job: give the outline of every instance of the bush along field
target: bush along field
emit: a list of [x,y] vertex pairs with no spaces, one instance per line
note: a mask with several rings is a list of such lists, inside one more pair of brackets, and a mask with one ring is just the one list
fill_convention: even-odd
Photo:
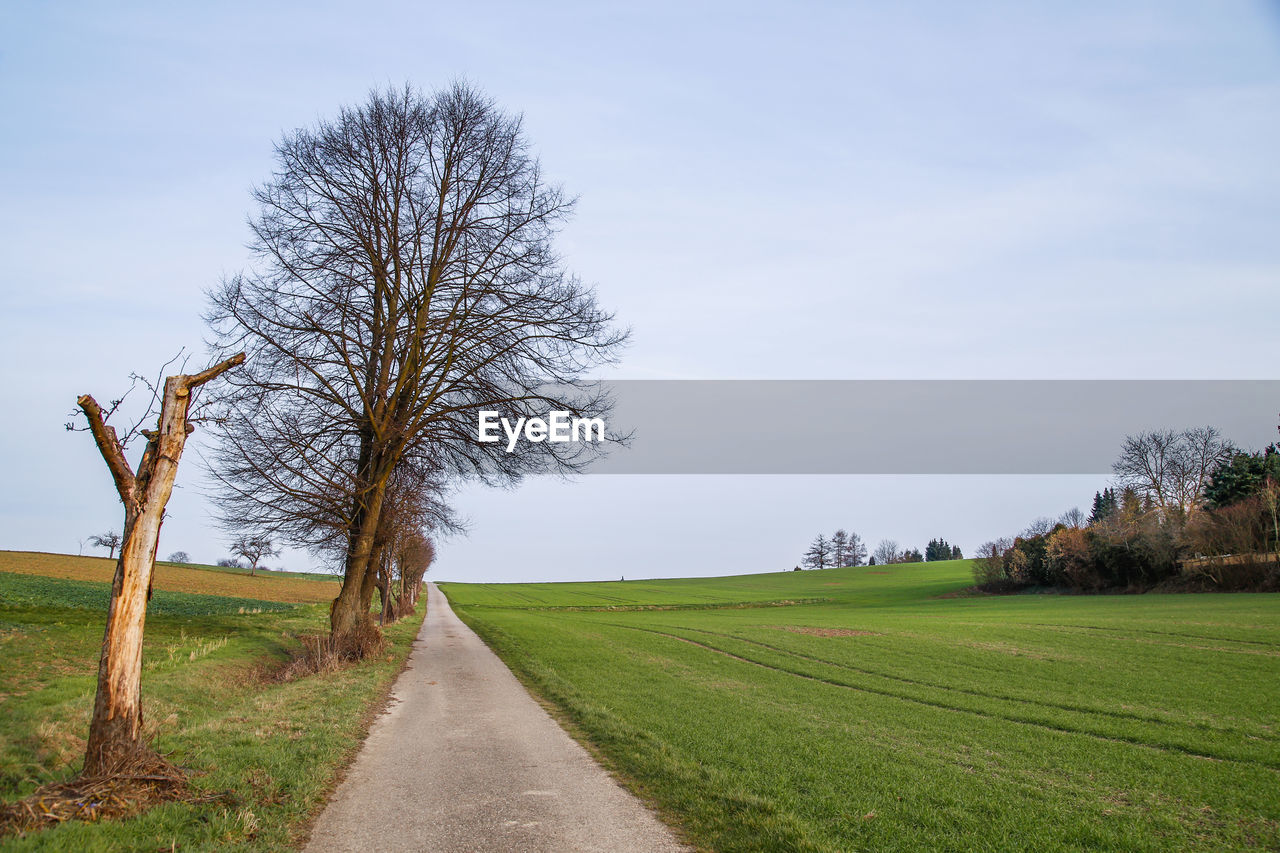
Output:
[[[408,653],[425,609],[385,629],[390,643],[381,659],[316,675],[286,679],[286,668],[300,647],[299,637],[327,630],[327,604],[297,603],[317,597],[313,584],[336,590],[336,584],[324,580],[266,579],[184,567],[181,591],[157,588],[148,610],[142,678],[144,721],[157,749],[190,773],[190,788],[207,802],[170,802],[123,820],[71,821],[23,835],[0,835],[2,850],[288,850],[300,843],[338,775],[358,747],[375,712]],[[83,758],[109,590],[107,583],[19,573],[22,569],[60,575],[85,569],[84,558],[32,555],[24,564],[23,555],[5,552],[0,591],[0,800],[13,803],[42,785],[74,777]],[[202,573],[209,587],[238,595],[200,594]],[[158,588],[166,566],[157,569]]]
[[705,849],[723,851],[1067,850],[1170,851],[1276,849],[1280,846],[1280,599],[1266,594],[1087,596],[969,594],[972,564],[960,560],[724,578],[582,584],[441,585],[455,609],[620,777]]

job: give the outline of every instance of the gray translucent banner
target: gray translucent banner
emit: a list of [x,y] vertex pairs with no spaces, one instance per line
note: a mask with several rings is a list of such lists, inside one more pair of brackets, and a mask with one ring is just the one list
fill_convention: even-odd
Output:
[[1259,447],[1277,439],[1280,380],[1077,381],[1073,380],[770,381],[734,380],[730,381],[622,381],[605,383],[616,403],[607,425],[611,434],[632,433],[630,447],[615,447],[586,471],[597,474],[1107,474],[1125,436],[1146,430],[1212,425],[1240,446]]

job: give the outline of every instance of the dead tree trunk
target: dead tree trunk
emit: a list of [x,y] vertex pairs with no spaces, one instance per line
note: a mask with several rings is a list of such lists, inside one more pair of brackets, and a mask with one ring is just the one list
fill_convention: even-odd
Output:
[[82,775],[89,777],[109,776],[118,773],[146,749],[141,741],[142,719],[140,686],[143,636],[159,534],[167,501],[170,497],[186,439],[194,427],[187,420],[191,391],[245,360],[243,352],[198,374],[169,376],[165,381],[156,431],[142,431],[148,442],[135,473],[130,467],[115,429],[106,424],[103,411],[91,395],[82,395],[77,402],[89,422],[90,430],[111,473],[125,509],[125,527],[113,584],[99,666],[98,683]]

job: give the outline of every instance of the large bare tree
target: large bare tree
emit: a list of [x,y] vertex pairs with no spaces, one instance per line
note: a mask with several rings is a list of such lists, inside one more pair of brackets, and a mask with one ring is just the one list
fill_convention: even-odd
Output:
[[580,384],[587,371],[612,359],[625,338],[588,288],[566,271],[552,241],[572,208],[572,200],[544,181],[519,122],[468,85],[457,84],[429,96],[411,89],[375,92],[359,107],[343,109],[336,119],[288,135],[277,147],[278,171],[254,194],[260,210],[252,220],[255,266],[212,292],[209,317],[220,353],[243,348],[250,354],[249,370],[238,372],[223,403],[219,448],[211,463],[239,517],[306,545],[318,526],[342,530],[344,581],[331,610],[331,630],[336,641],[368,622],[376,539],[389,485],[399,469],[411,464],[443,481],[461,476],[508,484],[532,471],[577,471],[595,449],[580,445],[522,442],[517,451],[476,441],[477,410],[494,410],[514,419],[560,409],[591,417],[607,412],[608,398]]
[[1218,465],[1230,459],[1235,450],[1234,445],[1212,426],[1177,430],[1156,430],[1143,432],[1125,437],[1120,456],[1112,467],[1120,486],[1134,488],[1140,495],[1150,498],[1166,517],[1174,517],[1178,520],[1189,519],[1200,507],[1204,489]]
[[145,748],[142,739],[141,675],[143,634],[161,525],[188,435],[195,429],[188,417],[194,393],[203,385],[246,360],[242,352],[196,374],[168,376],[153,396],[160,409],[155,429],[138,429],[148,442],[135,469],[126,458],[126,442],[107,421],[115,405],[104,411],[92,396],[85,394],[76,401],[114,480],[125,514],[120,554],[114,576],[99,667],[96,698],[91,719],[83,775],[87,777],[111,776],[136,761]]

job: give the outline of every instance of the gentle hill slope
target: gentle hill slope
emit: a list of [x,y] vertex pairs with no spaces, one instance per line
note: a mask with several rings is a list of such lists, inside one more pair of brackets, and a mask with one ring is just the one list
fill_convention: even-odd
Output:
[[956,591],[972,584],[970,560],[755,574],[718,577],[589,582],[492,584],[440,583],[453,603],[461,606],[545,607],[716,606],[769,602],[822,601],[870,604],[906,603]]

